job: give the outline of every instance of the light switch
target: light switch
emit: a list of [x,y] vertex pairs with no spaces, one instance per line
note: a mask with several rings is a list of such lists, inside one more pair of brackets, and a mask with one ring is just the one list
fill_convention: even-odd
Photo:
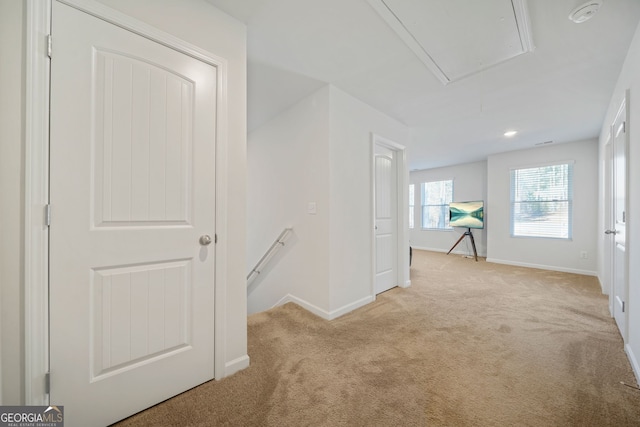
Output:
[[308,205],[308,209],[307,207],[308,214],[313,215],[314,215],[317,213],[317,209],[316,202],[309,202]]

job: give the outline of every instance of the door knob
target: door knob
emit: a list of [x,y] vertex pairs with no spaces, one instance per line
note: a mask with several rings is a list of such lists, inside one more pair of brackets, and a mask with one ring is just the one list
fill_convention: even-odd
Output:
[[199,243],[204,246],[205,246],[209,245],[212,241],[212,240],[211,236],[207,235],[202,235],[199,239]]
[[617,232],[614,228],[614,230],[605,230],[605,232],[603,233],[608,234],[615,234],[613,235],[617,234]]

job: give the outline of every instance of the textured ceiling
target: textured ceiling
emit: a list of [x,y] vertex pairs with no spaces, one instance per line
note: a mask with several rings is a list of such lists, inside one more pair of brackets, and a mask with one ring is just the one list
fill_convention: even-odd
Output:
[[[444,86],[366,0],[207,0],[248,25],[248,116],[250,130],[256,128],[325,84],[331,84],[411,127],[412,140],[408,147],[410,169],[420,169],[480,160],[493,153],[531,147],[546,140],[560,143],[597,137],[615,84],[631,40],[640,19],[640,0],[606,0],[599,13],[587,22],[576,24],[568,20],[569,13],[583,0],[528,0],[528,7],[535,50],[507,60]],[[464,3],[478,3],[470,0],[420,0],[420,5],[449,9],[442,20],[448,16],[455,28],[475,34],[492,33],[485,19],[478,19],[473,8],[464,8]],[[457,58],[474,58],[474,46],[459,44],[440,53],[444,62]],[[452,35],[429,29],[423,37],[448,39]],[[499,17],[503,7],[492,0],[490,4],[498,4],[494,10],[484,10],[482,15]],[[511,128],[520,132],[508,140],[502,134]],[[397,4],[416,0],[392,0]]]

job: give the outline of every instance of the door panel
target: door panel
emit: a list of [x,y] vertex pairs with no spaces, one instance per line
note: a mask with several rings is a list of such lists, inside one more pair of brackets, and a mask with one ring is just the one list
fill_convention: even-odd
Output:
[[191,293],[191,260],[161,263],[123,267],[96,269],[92,271],[91,284],[92,305],[91,310],[93,314],[90,340],[93,344],[93,368],[91,374],[91,381],[140,365],[149,363],[186,348],[190,343],[190,324],[191,310],[187,302]]
[[376,294],[383,292],[397,285],[397,238],[397,172],[392,150],[387,154],[375,156],[375,205],[376,271]]
[[214,247],[199,244],[200,235],[214,235],[215,207],[216,68],[54,0],[52,30],[54,49],[52,61],[51,103],[50,194],[53,215],[50,230],[50,327],[51,403],[64,405],[68,426],[105,426],[204,382],[214,377]]
[[95,200],[96,226],[125,225],[139,225],[155,221],[167,221],[176,224],[188,224],[191,216],[190,189],[194,185],[191,181],[193,112],[195,87],[193,82],[151,63],[120,54],[98,50],[94,54],[95,87],[92,108],[95,112],[96,127],[94,164],[95,168]]

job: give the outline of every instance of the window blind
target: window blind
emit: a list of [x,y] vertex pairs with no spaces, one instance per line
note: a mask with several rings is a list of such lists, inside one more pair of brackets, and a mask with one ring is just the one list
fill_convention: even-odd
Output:
[[409,188],[409,228],[414,228],[414,210],[415,190],[415,185],[410,183]]
[[429,229],[452,229],[449,224],[449,204],[453,199],[453,180],[445,180],[441,181],[435,181],[422,183],[422,228]]
[[572,238],[573,167],[573,163],[562,163],[529,168],[511,169],[511,235],[518,237],[542,237],[568,239]]

